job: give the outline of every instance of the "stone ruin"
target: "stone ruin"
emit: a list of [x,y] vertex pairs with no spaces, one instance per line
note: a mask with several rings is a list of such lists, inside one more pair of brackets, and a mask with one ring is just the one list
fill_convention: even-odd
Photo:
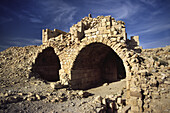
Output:
[[41,47],[33,59],[32,72],[37,73],[44,79],[50,81],[60,81],[62,85],[70,86],[73,89],[81,89],[83,90],[99,86],[104,83],[108,83],[120,80],[121,79],[126,78],[126,91],[127,95],[126,100],[126,104],[131,106],[131,111],[138,112],[144,111],[145,103],[147,99],[145,95],[147,95],[148,88],[146,77],[148,74],[147,66],[143,63],[143,59],[140,54],[142,47],[139,46],[139,36],[132,36],[131,39],[127,39],[127,35],[124,21],[116,21],[113,17],[109,16],[98,16],[97,18],[93,18],[89,13],[89,16],[84,18],[79,22],[71,27],[69,32],[67,33],[63,31],[55,29],[54,30],[45,29],[47,30],[42,30],[42,43]]
[[[60,30],[54,29],[54,31],[47,29],[42,31],[42,42],[45,47],[42,52],[38,56],[33,67],[33,70],[41,75],[44,79],[53,81],[58,80],[65,81],[65,76],[69,81],[69,83],[73,89],[87,89],[103,83],[104,82],[111,82],[116,81],[122,78],[124,78],[129,75],[128,69],[129,65],[127,61],[128,57],[124,56],[130,52],[133,52],[138,51],[142,48],[139,45],[139,36],[132,36],[131,40],[127,39],[127,35],[125,27],[125,23],[122,21],[116,21],[113,17],[109,16],[103,17],[105,16],[99,16],[96,18],[92,18],[90,14],[89,17],[85,17],[79,22],[71,27],[69,33],[64,32]],[[55,44],[57,42],[67,42],[67,46],[59,51]]]

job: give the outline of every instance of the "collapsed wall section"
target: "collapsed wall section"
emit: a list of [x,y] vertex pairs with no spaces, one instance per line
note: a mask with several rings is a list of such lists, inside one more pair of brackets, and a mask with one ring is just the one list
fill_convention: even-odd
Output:
[[66,32],[56,29],[52,30],[48,29],[43,29],[42,32],[42,42],[43,44],[47,42],[50,38],[54,38],[62,34],[63,35],[68,34]]

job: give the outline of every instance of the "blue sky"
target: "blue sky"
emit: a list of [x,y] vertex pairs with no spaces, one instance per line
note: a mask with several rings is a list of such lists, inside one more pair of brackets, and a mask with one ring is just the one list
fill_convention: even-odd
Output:
[[126,28],[128,37],[135,35],[140,35],[140,45],[144,48],[151,48],[162,47],[170,44],[170,0],[1,0],[0,5],[0,51],[12,46],[41,45],[41,30],[47,28],[52,29],[56,28],[68,32],[70,27],[75,24],[90,13],[91,13],[93,17],[97,17],[99,15],[103,15],[105,16],[110,15],[117,20],[123,20],[126,24]]

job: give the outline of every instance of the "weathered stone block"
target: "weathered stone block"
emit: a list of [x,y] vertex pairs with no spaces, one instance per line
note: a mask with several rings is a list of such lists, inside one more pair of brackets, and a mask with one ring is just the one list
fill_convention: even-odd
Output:
[[140,108],[136,105],[137,106],[131,106],[131,111],[134,113],[139,113],[140,112]]
[[108,39],[106,38],[104,38],[102,42],[107,45]]
[[98,31],[102,31],[106,30],[106,27],[98,27],[97,29]]
[[106,24],[107,23],[103,22],[101,23],[102,27],[106,26]]
[[117,39],[113,37],[114,38],[110,38],[110,40],[114,42],[118,40]]
[[130,91],[130,95],[133,97],[137,97],[141,98],[142,97],[141,92],[134,91]]
[[95,32],[99,30],[96,28],[93,29],[91,29],[91,32]]
[[107,38],[108,35],[106,34],[101,35],[104,37],[102,38]]
[[138,104],[138,98],[136,97],[131,96],[129,100],[129,103],[127,103],[133,106],[137,106]]
[[107,19],[105,17],[103,20],[102,18],[102,23],[107,21]]
[[131,106],[129,105],[125,106],[121,111],[121,113],[128,113],[128,112],[131,108]]

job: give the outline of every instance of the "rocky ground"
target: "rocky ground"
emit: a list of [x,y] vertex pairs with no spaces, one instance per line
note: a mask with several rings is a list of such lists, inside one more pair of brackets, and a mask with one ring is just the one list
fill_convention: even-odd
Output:
[[[104,104],[106,104],[106,100],[109,96],[113,98],[114,100],[122,96],[123,92],[122,93],[121,89],[125,88],[125,80],[120,81],[116,83],[106,84],[105,84],[97,89],[90,89],[89,91],[73,90],[66,88],[54,89],[53,84],[54,83],[49,83],[44,81],[35,79],[31,79],[31,80],[23,84],[19,84],[14,86],[15,87],[8,87],[1,89],[1,112],[7,112],[16,113],[21,112],[25,113],[26,112],[30,113],[45,112],[50,112],[54,113],[59,112],[67,112],[65,113],[72,112],[98,112],[102,109],[106,109],[105,108]],[[116,84],[120,84],[123,86],[117,86]],[[116,86],[111,88],[110,87],[110,86]],[[100,93],[102,93],[101,97]]]
[[145,101],[144,108],[147,109],[151,109],[148,111],[156,113],[169,113],[170,111],[170,46],[167,46],[163,48],[145,49],[142,52],[142,54],[143,58],[148,60],[145,60],[145,64],[147,68],[148,72],[147,70],[148,75],[146,78],[148,82],[146,86],[147,90],[144,92],[145,96],[145,98],[144,103]]
[[[116,82],[110,83],[111,84],[106,83],[102,86],[84,91],[80,90],[73,90],[68,87],[62,85],[58,82],[49,82],[41,79],[35,76],[31,76],[29,68],[31,67],[31,58],[35,53],[37,46],[28,46],[23,48],[17,47],[13,47],[6,50],[0,53],[0,113],[19,113],[17,112],[26,113],[66,113],[71,112],[78,113],[83,112],[87,113],[102,112],[106,111],[111,113],[114,112],[122,112],[127,111],[131,107],[126,105],[126,89],[125,87],[126,83],[125,79]],[[170,111],[170,63],[170,46],[168,46],[163,48],[147,49],[142,50],[141,56],[146,59],[144,62],[147,68],[147,72],[148,76],[146,79],[148,80],[148,87],[145,93],[145,98],[144,109],[148,109],[152,112],[156,113],[161,112],[169,113]]]
[[[119,82],[109,84],[105,83],[103,86],[86,91],[78,90],[73,90],[67,87],[64,87],[59,84],[55,82],[49,82],[41,79],[37,76],[33,76],[30,72],[32,61],[32,56],[35,56],[36,50],[40,46],[28,46],[26,47],[11,47],[4,51],[0,52],[0,80],[0,113],[16,113],[20,112],[27,113],[33,113],[42,112],[46,113],[50,112],[54,113],[59,112],[67,112],[65,113],[72,112],[98,112],[104,110],[110,111],[113,110],[113,106],[118,106],[114,109],[122,108],[124,103],[121,102],[121,96],[125,97],[125,80],[117,81]],[[108,109],[106,103],[110,103],[109,107]],[[119,104],[117,104],[117,98]],[[113,103],[116,104],[117,105],[113,105]]]

